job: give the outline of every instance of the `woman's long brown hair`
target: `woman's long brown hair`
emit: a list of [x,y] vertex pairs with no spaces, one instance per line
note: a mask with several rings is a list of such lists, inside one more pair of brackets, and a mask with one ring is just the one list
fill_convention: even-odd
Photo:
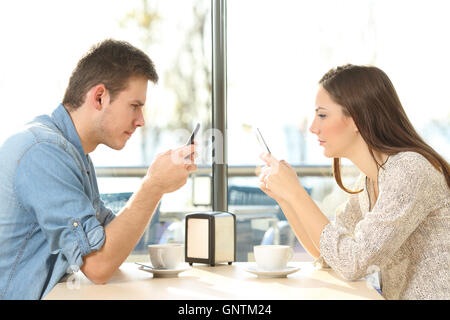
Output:
[[[411,151],[419,153],[423,156],[438,170],[444,175],[448,186],[450,189],[450,168],[446,160],[441,156],[420,137],[409,120],[404,110],[392,83],[386,74],[379,68],[372,66],[357,66],[349,64],[329,70],[319,82],[337,104],[342,106],[344,115],[352,117],[362,137],[367,144],[370,152],[378,167],[383,167],[375,158],[373,151],[381,152],[390,155],[400,152]],[[363,190],[354,191],[347,189],[342,182],[340,168],[340,158],[333,158],[333,171],[336,182],[343,190],[349,193],[357,193]]]

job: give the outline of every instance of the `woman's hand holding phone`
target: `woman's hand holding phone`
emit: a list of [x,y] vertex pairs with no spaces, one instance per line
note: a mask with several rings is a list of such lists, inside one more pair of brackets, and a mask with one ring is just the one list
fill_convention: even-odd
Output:
[[264,153],[259,156],[266,164],[262,169],[259,178],[259,187],[268,195],[277,201],[291,201],[292,197],[294,197],[297,191],[301,186],[295,171],[285,160],[277,160],[275,157],[268,153]]

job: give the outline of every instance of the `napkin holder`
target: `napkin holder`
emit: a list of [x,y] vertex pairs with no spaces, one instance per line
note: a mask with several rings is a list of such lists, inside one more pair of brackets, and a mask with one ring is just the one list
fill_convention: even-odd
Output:
[[185,261],[191,265],[194,263],[202,263],[214,266],[217,264],[226,262],[230,265],[236,258],[236,218],[234,214],[228,212],[218,211],[195,213],[186,215],[185,222]]

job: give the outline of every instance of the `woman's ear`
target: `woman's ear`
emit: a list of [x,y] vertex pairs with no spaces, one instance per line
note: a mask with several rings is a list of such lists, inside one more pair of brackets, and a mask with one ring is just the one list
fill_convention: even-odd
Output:
[[359,130],[354,121],[352,117],[350,117],[350,124],[352,127],[352,128],[355,133],[359,133]]

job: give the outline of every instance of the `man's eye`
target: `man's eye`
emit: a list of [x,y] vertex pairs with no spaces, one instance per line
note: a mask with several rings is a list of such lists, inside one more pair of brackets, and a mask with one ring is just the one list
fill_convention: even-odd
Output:
[[324,114],[318,114],[318,117],[320,118],[324,118],[327,116]]
[[132,104],[133,108],[137,109],[139,106],[140,105],[134,104]]

